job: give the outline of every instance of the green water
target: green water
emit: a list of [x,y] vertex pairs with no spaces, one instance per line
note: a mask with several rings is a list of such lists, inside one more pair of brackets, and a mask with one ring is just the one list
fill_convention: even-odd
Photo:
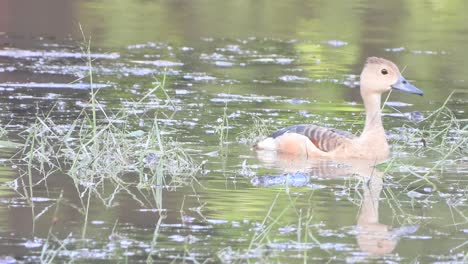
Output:
[[[243,263],[247,262],[372,263],[465,263],[468,259],[467,150],[468,50],[468,7],[464,1],[277,1],[78,1],[9,2],[0,0],[0,123],[6,130],[2,140],[24,143],[24,131],[46,115],[55,123],[53,129],[67,131],[91,99],[80,24],[87,39],[91,38],[92,71],[98,99],[107,114],[128,125],[128,130],[149,133],[156,115],[164,137],[178,142],[202,168],[191,178],[176,185],[138,188],[136,175],[121,175],[131,185],[115,194],[112,181],[99,185],[99,193],[87,200],[86,186],[75,183],[67,173],[68,166],[28,171],[27,161],[18,149],[0,147],[0,262],[41,262],[47,254],[56,262],[102,263],[117,262],[157,262]],[[386,57],[399,65],[407,79],[424,91],[424,98],[393,91],[384,110],[384,123],[392,149],[392,159],[373,170],[355,163],[356,170],[325,161],[307,163],[272,160],[251,150],[254,122],[264,122],[270,130],[294,124],[313,123],[359,133],[363,126],[363,107],[358,88],[359,74],[365,59],[370,56]],[[160,93],[151,96],[140,105],[136,104],[164,77],[169,101]],[[429,116],[443,105],[451,92],[455,92],[439,116]],[[124,108],[130,113],[128,119],[122,119],[116,114]],[[220,144],[220,127],[227,135]],[[105,117],[101,112],[97,119],[104,124]]]

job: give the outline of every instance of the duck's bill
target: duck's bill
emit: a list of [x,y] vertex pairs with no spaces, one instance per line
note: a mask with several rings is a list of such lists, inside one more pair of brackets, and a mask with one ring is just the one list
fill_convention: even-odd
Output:
[[400,76],[395,84],[391,85],[392,88],[398,90],[409,93],[414,94],[423,95],[423,91],[417,88],[406,80],[403,76]]

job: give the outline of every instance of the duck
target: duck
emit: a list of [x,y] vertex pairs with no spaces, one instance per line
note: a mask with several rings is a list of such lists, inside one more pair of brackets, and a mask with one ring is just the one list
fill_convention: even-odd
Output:
[[392,90],[397,90],[408,93],[422,96],[423,92],[405,79],[396,65],[387,59],[376,57],[367,58],[360,76],[360,93],[363,100],[365,111],[365,124],[362,133],[358,136],[343,130],[331,128],[323,127],[316,124],[302,124],[290,126],[276,131],[254,145],[254,149],[261,151],[274,151],[279,153],[310,158],[341,159],[362,159],[378,161],[383,161],[388,158],[390,151],[382,121],[381,102],[381,95]]

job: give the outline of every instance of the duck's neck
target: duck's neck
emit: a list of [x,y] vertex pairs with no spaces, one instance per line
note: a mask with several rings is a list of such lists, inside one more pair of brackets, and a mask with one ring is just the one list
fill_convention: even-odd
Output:
[[384,128],[382,124],[380,102],[381,104],[381,98],[380,94],[367,94],[362,96],[363,98],[366,112],[366,116],[364,129],[357,141],[358,146],[360,150],[364,152],[366,157],[374,158],[379,161],[383,160],[387,158],[389,153],[389,147],[387,142],[385,133]]
[[378,94],[373,94],[369,95],[363,96],[364,104],[366,112],[365,124],[362,136],[364,136],[370,133],[373,134],[377,133],[385,135],[384,129],[382,124],[381,113],[381,96]]

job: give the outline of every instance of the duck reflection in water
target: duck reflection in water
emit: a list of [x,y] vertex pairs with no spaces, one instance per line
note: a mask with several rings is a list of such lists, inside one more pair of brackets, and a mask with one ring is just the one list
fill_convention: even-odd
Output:
[[383,186],[383,181],[384,173],[380,171],[374,166],[375,162],[364,160],[341,160],[337,161],[323,160],[315,160],[305,159],[292,155],[266,151],[258,151],[257,153],[260,160],[269,167],[282,171],[282,175],[271,175],[255,177],[251,180],[252,184],[258,187],[266,187],[286,185],[297,187],[307,186],[313,184],[311,179],[319,177],[332,179],[348,177],[357,177],[364,181],[362,185],[362,197],[361,206],[357,220],[356,236],[358,245],[361,250],[375,256],[381,256],[392,252],[395,248],[400,238],[405,235],[411,234],[417,231],[418,225],[403,226],[396,228],[380,223],[379,218],[379,201]]

